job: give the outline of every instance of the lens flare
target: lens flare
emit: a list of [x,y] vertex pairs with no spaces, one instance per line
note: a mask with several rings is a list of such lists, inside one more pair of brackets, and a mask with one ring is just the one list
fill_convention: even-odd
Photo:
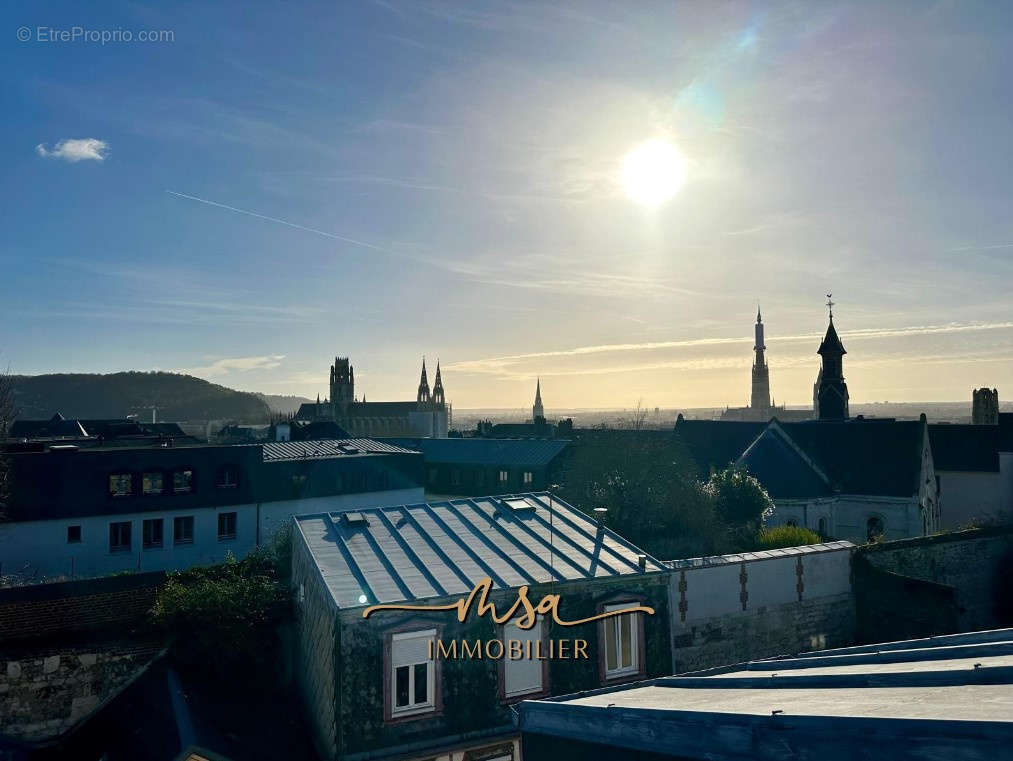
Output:
[[633,201],[651,207],[657,206],[672,198],[683,186],[687,177],[687,161],[677,147],[671,143],[660,139],[652,139],[636,147],[627,154],[623,162],[623,182],[626,194]]

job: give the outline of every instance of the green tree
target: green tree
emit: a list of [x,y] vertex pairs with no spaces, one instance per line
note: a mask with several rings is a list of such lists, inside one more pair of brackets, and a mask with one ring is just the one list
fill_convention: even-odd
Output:
[[730,466],[711,475],[704,489],[713,500],[715,509],[719,517],[730,526],[752,526],[759,528],[773,510],[774,505],[768,493],[756,478],[750,475],[742,467]]
[[230,555],[223,564],[171,573],[167,582],[159,591],[152,612],[153,623],[163,631],[170,645],[171,655],[178,666],[211,682],[236,674],[258,674],[267,685],[273,680],[279,653],[277,627],[287,617],[290,607],[288,589],[279,566],[281,560],[276,547],[258,549],[240,561]]
[[714,509],[713,502],[697,482],[691,460],[683,445],[670,432],[641,430],[639,414],[625,429],[600,429],[582,431],[570,448],[561,477],[560,497],[588,512],[601,506],[607,509],[605,524],[655,557],[666,559],[712,554],[726,550],[726,532]]

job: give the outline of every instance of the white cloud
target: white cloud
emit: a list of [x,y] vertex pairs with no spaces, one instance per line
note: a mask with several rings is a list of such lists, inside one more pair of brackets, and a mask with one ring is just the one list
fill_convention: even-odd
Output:
[[220,377],[235,372],[247,372],[253,370],[266,370],[279,367],[285,355],[268,355],[262,356],[223,358],[217,360],[206,366],[180,369],[179,372],[200,377]]
[[36,151],[40,157],[60,159],[74,163],[85,160],[103,161],[108,154],[108,142],[94,138],[84,138],[82,139],[65,139],[60,141],[51,149],[47,148],[45,144],[41,143],[36,146]]

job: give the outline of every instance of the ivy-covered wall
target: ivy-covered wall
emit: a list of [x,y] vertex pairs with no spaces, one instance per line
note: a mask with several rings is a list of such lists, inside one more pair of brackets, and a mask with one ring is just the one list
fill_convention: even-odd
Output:
[[[382,610],[363,620],[359,610],[339,613],[335,647],[337,742],[339,755],[417,744],[438,746],[441,741],[452,742],[469,733],[513,730],[513,712],[499,697],[499,663],[490,659],[441,660],[442,675],[437,685],[442,695],[442,710],[439,715],[389,722],[384,722],[384,641],[390,630],[409,624],[414,628],[438,627],[442,641],[500,639],[500,630],[489,617],[478,618],[473,614],[464,623],[458,623],[455,611],[416,613]],[[600,603],[618,596],[637,596],[656,611],[653,616],[643,615],[646,677],[671,674],[671,659],[667,583],[667,574],[660,572],[627,577],[532,587],[528,594],[534,605],[547,593],[560,594],[559,616],[564,620],[575,620],[597,615]],[[555,640],[586,639],[588,659],[549,660],[549,687],[553,696],[602,687],[599,672],[599,626],[596,622],[572,627],[552,626],[549,636]],[[491,596],[500,611],[505,611],[515,599],[515,593],[498,592]]]

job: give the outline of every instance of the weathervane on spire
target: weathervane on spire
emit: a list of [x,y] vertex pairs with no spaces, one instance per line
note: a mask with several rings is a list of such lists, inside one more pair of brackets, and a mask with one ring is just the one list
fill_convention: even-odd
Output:
[[829,309],[829,315],[831,322],[833,317],[832,310],[833,305],[834,307],[834,303],[832,300],[832,293],[828,293],[827,296],[828,300],[826,304]]

